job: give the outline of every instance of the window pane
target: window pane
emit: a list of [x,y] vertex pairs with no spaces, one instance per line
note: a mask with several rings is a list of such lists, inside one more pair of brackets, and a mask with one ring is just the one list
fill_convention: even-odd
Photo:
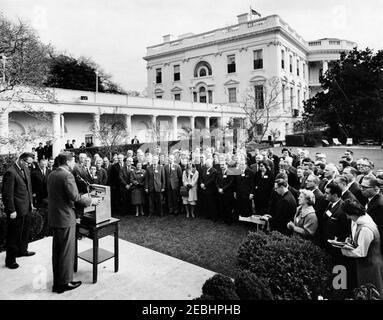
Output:
[[160,68],[158,69],[156,69],[156,83],[162,83],[162,72]]
[[255,86],[255,108],[258,109],[263,109],[264,107],[263,87],[264,86]]
[[236,99],[236,88],[230,88],[228,89],[229,97],[229,103],[233,103],[237,102]]
[[209,103],[213,103],[212,95],[212,91],[209,90],[208,93],[208,101]]
[[281,58],[282,56],[281,61],[281,66],[283,70],[285,67],[285,52],[283,49],[281,52]]
[[180,101],[181,99],[181,94],[174,94],[174,100]]
[[228,67],[228,73],[232,73],[236,72],[236,66],[235,59],[235,55],[229,55],[228,57],[227,55]]
[[174,68],[174,81],[179,81],[180,79],[180,67],[179,65],[175,65]]
[[201,68],[199,74],[200,77],[202,77],[206,76],[206,69],[205,68]]
[[263,55],[262,50],[255,50],[254,53],[254,69],[262,69],[263,67]]

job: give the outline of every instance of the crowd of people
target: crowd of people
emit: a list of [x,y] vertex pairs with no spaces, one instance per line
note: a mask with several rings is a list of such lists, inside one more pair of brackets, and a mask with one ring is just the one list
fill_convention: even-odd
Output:
[[[347,150],[339,159],[339,163],[329,163],[324,153],[309,154],[306,149],[299,149],[294,153],[285,147],[279,156],[271,149],[248,152],[243,148],[239,150],[223,148],[219,150],[210,147],[204,149],[196,148],[192,150],[176,149],[169,154],[161,152],[160,148],[152,152],[140,150],[128,150],[126,154],[115,154],[110,158],[96,154],[92,157],[84,153],[80,153],[72,171],[79,193],[86,194],[90,184],[110,185],[112,214],[143,216],[184,215],[188,218],[202,217],[231,224],[241,217],[260,216],[271,229],[287,235],[296,234],[312,241],[330,254],[335,264],[347,265],[349,288],[372,282],[383,295],[383,241],[379,238],[383,231],[383,170],[374,170],[374,163],[367,158],[354,159],[352,150]],[[55,167],[53,161],[38,157],[36,161],[29,161],[33,203],[37,207],[47,205],[47,178]],[[3,198],[8,196],[3,187]]]

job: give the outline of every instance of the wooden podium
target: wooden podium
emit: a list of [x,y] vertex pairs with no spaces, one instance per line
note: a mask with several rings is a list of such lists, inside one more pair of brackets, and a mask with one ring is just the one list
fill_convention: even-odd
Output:
[[[80,220],[77,220],[76,229],[76,236],[75,259],[74,271],[77,272],[78,266],[78,258],[79,258],[93,264],[93,283],[97,282],[98,263],[99,264],[103,262],[114,257],[114,266],[115,272],[118,272],[119,264],[119,256],[118,233],[118,224],[120,220],[115,218],[111,218],[110,220],[102,222],[98,224],[91,224],[85,223]],[[114,235],[114,253],[108,251],[99,247],[99,239],[112,234]],[[93,240],[93,247],[81,253],[78,253],[78,236],[83,236],[89,238]]]

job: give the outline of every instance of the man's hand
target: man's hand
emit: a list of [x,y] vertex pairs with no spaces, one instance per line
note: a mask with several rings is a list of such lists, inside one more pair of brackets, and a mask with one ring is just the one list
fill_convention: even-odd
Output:
[[223,194],[223,190],[224,189],[220,188],[218,190],[219,193]]
[[164,192],[165,190],[166,189],[161,189],[161,192]]
[[236,192],[233,193],[234,199],[238,199],[237,198]]
[[249,198],[251,201],[254,197],[254,195],[252,194],[251,195],[250,193]]
[[92,198],[92,204],[90,205],[96,206],[100,204],[101,200],[101,198]]
[[291,222],[288,222],[287,227],[288,229],[293,230],[294,229],[294,225],[293,222],[289,221]]
[[10,219],[15,219],[17,216],[17,212],[15,211],[10,214]]
[[128,191],[130,189],[130,185],[126,185],[125,187]]
[[200,185],[203,190],[205,188],[205,184],[203,183],[200,184]]
[[145,189],[145,192],[148,193],[149,192],[148,189]]

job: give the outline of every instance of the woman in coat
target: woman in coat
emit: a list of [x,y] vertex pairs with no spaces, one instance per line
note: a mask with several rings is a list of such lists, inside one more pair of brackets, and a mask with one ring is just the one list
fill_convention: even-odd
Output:
[[188,196],[184,196],[182,197],[186,212],[187,213],[186,217],[187,219],[191,215],[192,218],[195,218],[195,209],[197,202],[198,199],[197,194],[197,189],[199,173],[191,162],[188,162],[184,171],[182,177],[183,186],[187,187],[189,191]]
[[313,240],[317,230],[318,226],[318,222],[314,207],[313,206],[315,203],[315,196],[312,191],[303,189],[304,190],[300,190],[300,194],[298,199],[299,203],[299,206],[292,222],[291,221],[287,224],[287,228],[291,230],[296,234],[298,234],[304,238]]
[[254,197],[255,207],[257,215],[264,215],[268,213],[268,209],[271,193],[274,187],[274,177],[272,172],[266,162],[260,162],[258,166],[258,170],[255,174],[255,183],[254,181],[255,188]]
[[144,189],[145,183],[145,179],[147,172],[142,168],[142,164],[141,162],[137,162],[137,166],[135,170],[133,169],[130,174],[131,174],[130,178],[132,185],[131,190],[132,188],[131,197],[131,203],[136,209],[136,216],[139,216],[139,214],[144,215],[143,207],[145,203],[145,194]]
[[380,244],[381,238],[376,225],[370,216],[366,212],[364,207],[356,200],[347,199],[342,205],[342,209],[352,221],[351,232],[352,230],[352,239],[348,238],[345,240],[352,245],[346,245],[341,249],[342,255],[356,259],[356,263],[357,287],[368,284],[374,284],[383,299],[383,259]]

